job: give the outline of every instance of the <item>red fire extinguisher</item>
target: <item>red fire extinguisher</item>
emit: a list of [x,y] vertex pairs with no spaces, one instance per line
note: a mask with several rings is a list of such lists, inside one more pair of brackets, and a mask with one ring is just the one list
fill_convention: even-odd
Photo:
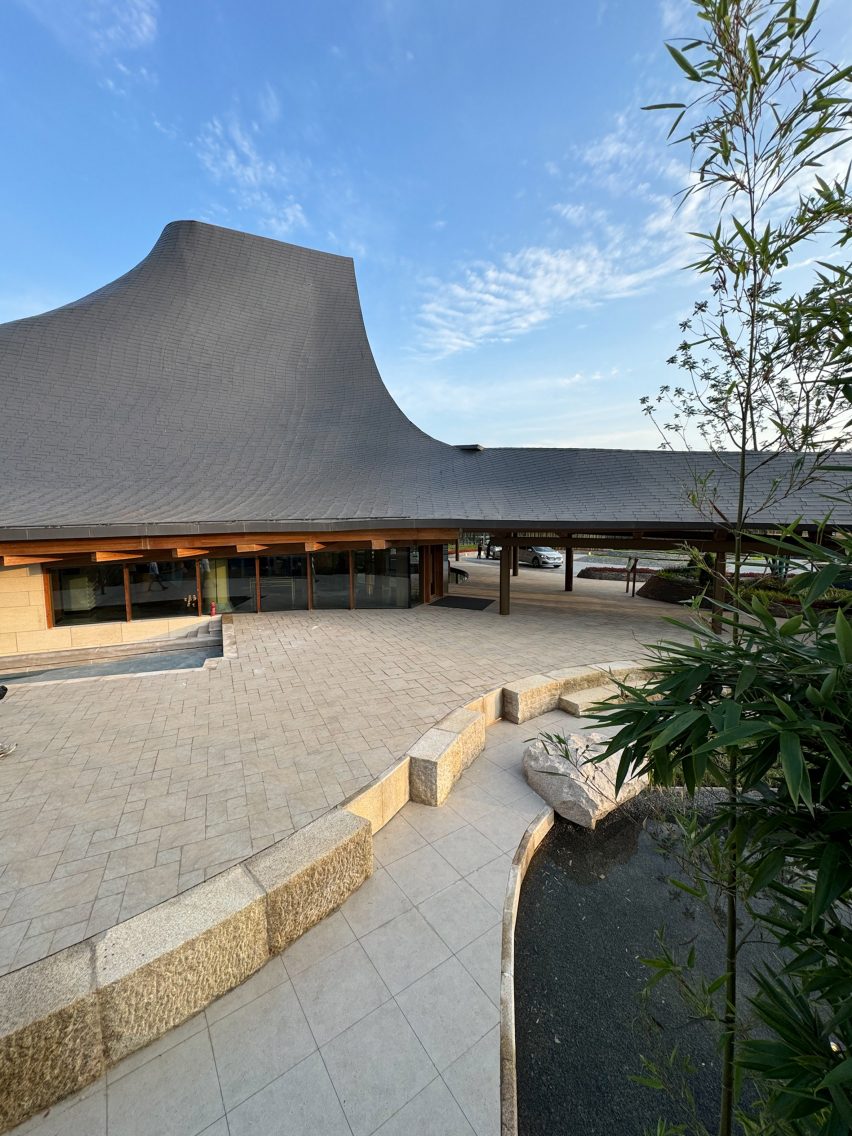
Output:
[[211,617],[216,616],[217,610],[215,601],[212,601],[210,605],[210,613]]

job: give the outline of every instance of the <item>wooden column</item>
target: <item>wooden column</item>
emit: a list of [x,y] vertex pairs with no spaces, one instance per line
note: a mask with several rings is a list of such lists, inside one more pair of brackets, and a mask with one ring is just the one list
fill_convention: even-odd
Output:
[[255,569],[256,601],[256,612],[261,612],[261,582],[259,557],[254,557]]
[[455,544],[455,561],[459,563],[460,557],[460,550],[459,543],[460,543],[458,539],[456,539]]
[[[714,570],[712,592],[713,605],[724,601],[726,594],[726,554],[719,552],[714,555]],[[714,607],[711,619],[711,627],[714,633],[720,634],[722,629],[722,614]]]
[[518,557],[519,551],[517,545],[512,545],[512,575],[517,577],[519,573],[519,566]]
[[306,555],[306,571],[307,597],[307,606],[308,610],[313,610],[314,606],[313,571],[313,554],[309,552]]
[[573,547],[567,546],[565,549],[565,578],[564,589],[567,593],[573,591],[573,576],[574,572],[573,553]]
[[195,564],[195,572],[197,595],[197,614],[200,618],[203,614],[202,597],[202,578],[200,564],[200,559],[196,559]]
[[129,574],[129,567],[126,563],[123,567],[123,579],[125,599],[125,611],[127,622],[132,621],[132,609]]
[[501,550],[499,565],[499,615],[510,615],[510,580],[511,560],[508,548],[504,546]]
[[49,629],[55,627],[55,615],[53,606],[52,587],[52,582],[49,569],[42,566],[42,572],[44,592],[46,627]]
[[349,550],[348,557],[349,587],[349,610],[355,609],[355,572],[354,553]]

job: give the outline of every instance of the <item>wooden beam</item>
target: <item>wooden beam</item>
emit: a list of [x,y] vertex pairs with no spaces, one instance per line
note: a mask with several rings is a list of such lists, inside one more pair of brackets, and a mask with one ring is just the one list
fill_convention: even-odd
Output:
[[386,539],[371,538],[370,545],[371,550],[384,550],[389,547],[393,547]]
[[127,551],[119,552],[105,552],[99,551],[91,554],[94,563],[108,563],[118,561],[138,560],[143,559],[145,554],[141,552],[131,552]]
[[269,548],[267,544],[251,543],[238,543],[233,546],[237,554],[241,555],[265,551]]
[[63,557],[39,555],[15,555],[3,554],[2,561],[4,567],[12,567],[31,566],[43,564],[59,564],[63,562]]
[[192,559],[198,557],[210,556],[210,550],[206,548],[190,547],[175,547],[169,550],[172,556],[177,559]]

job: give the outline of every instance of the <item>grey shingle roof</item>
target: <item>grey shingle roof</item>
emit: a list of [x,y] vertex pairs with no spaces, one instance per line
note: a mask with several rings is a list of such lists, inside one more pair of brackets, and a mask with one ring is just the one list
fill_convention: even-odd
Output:
[[[406,418],[383,385],[366,338],[352,260],[196,222],[169,223],[147,258],[117,281],[61,309],[0,326],[0,537],[109,535],[439,524],[526,528],[534,526],[688,526],[708,523],[686,500],[694,469],[717,465],[709,455],[582,449],[461,449],[430,438]],[[824,487],[811,486],[762,519],[816,519],[825,514]],[[787,458],[780,458],[752,483],[755,501]],[[852,522],[852,509],[845,508],[837,521]],[[727,477],[723,496],[731,497],[734,481]]]

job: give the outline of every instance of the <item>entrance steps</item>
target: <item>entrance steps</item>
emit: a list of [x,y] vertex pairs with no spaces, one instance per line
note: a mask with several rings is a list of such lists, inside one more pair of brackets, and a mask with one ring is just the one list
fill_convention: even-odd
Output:
[[592,706],[602,702],[619,699],[619,690],[614,684],[604,684],[593,687],[571,692],[560,696],[558,704],[559,709],[575,717],[585,717]]

